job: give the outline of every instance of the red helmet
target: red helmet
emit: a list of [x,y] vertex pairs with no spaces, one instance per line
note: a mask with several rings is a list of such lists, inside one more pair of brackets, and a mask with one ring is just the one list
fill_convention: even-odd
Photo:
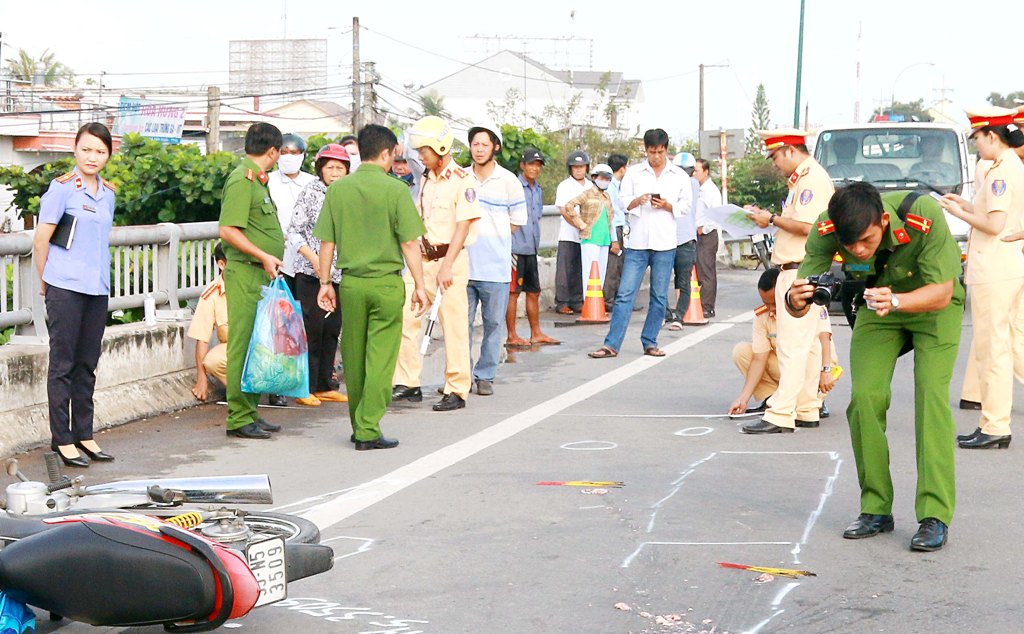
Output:
[[314,160],[318,162],[321,158],[328,159],[334,159],[342,161],[348,164],[352,163],[350,157],[347,151],[341,144],[331,143],[322,147],[318,152]]

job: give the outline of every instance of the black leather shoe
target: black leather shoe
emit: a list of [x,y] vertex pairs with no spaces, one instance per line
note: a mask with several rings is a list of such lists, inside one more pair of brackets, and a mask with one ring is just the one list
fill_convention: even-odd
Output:
[[823,401],[820,409],[819,416],[822,419],[830,417],[830,411],[826,403]]
[[852,524],[847,527],[842,536],[847,539],[860,539],[874,536],[882,533],[894,531],[894,519],[892,515],[882,515],[866,514],[862,513],[858,517]]
[[972,440],[977,437],[977,435],[981,433],[981,428],[979,427],[969,434],[960,434],[956,436],[957,442]]
[[51,443],[51,450],[57,454],[66,466],[80,468],[87,468],[90,464],[89,460],[84,456],[80,455],[74,458],[69,458],[63,454],[55,443]]
[[715,312],[714,308],[704,308],[703,310],[704,316],[708,318],[713,317],[715,317]]
[[409,387],[402,385],[394,385],[392,393],[392,401],[404,401],[416,403],[422,402],[423,397],[421,387]]
[[286,397],[279,395],[268,395],[268,403],[272,406],[283,407],[287,406],[287,401]]
[[980,402],[963,399],[959,400],[959,409],[966,410],[981,410],[982,406]]
[[452,393],[450,394],[445,394],[439,402],[433,405],[432,409],[439,412],[448,411],[464,408],[466,404],[465,400],[457,394]]
[[254,423],[262,430],[268,432],[278,432],[282,429],[280,425],[270,423],[261,418],[255,418]]
[[746,409],[744,413],[764,413],[767,409],[767,398],[755,407]]
[[794,422],[796,427],[805,428],[816,428],[820,426],[820,421],[803,421],[798,419]]
[[114,456],[102,451],[93,452],[88,449],[79,442],[76,442],[75,445],[79,450],[87,455],[92,461],[105,462],[111,462],[115,460]]
[[939,550],[945,545],[948,537],[948,527],[942,522],[935,518],[925,518],[920,524],[919,529],[911,539],[910,548],[915,551],[925,551],[927,552]]
[[742,432],[749,434],[763,434],[786,433],[791,433],[795,430],[793,428],[789,428],[777,426],[763,419],[762,419],[756,423],[749,424],[742,427]]
[[979,431],[973,438],[958,442],[959,448],[974,449],[987,449],[994,448],[1005,449],[1009,447],[1011,439],[1011,435],[990,435]]
[[355,441],[355,449],[361,451],[377,449],[388,449],[397,447],[399,443],[398,439],[389,439],[381,436],[376,439],[369,441]]
[[270,433],[261,429],[257,423],[253,422],[239,428],[226,430],[227,435],[240,438],[251,439],[268,439],[272,436]]

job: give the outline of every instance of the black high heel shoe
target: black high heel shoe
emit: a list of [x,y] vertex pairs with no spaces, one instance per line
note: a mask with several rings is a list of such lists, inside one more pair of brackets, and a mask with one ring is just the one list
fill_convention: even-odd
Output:
[[85,447],[81,442],[74,442],[75,446],[82,452],[86,454],[91,460],[101,462],[110,462],[115,460],[114,456],[102,451],[94,452]]
[[958,442],[959,448],[972,449],[988,449],[992,448],[1005,449],[1009,447],[1011,440],[1011,435],[991,435],[979,432],[973,439]]
[[74,458],[70,458],[66,456],[59,450],[59,446],[55,443],[51,443],[51,450],[57,454],[65,465],[70,467],[83,468],[89,467],[89,460],[81,455]]

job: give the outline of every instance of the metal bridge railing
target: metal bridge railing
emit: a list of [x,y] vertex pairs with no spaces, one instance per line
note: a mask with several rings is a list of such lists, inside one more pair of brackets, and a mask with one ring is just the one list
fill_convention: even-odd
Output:
[[[110,311],[142,307],[147,296],[152,296],[158,309],[178,309],[181,301],[196,298],[219,273],[213,258],[213,247],[219,234],[216,222],[115,227],[110,234],[111,262]],[[32,230],[0,235],[0,261],[5,275],[0,290],[0,329],[15,327],[14,342],[24,338],[46,339],[47,334],[44,304],[32,251]]]

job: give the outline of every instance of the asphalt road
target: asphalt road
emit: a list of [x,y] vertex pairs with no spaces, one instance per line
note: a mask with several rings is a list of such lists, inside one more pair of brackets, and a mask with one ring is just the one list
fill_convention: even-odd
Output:
[[[514,353],[500,370],[494,397],[471,397],[467,409],[443,415],[430,411],[436,378],[423,405],[396,407],[382,422],[386,434],[402,440],[395,451],[354,452],[344,405],[264,410],[267,419],[286,426],[271,442],[225,439],[223,406],[207,405],[109,430],[99,440],[118,460],[86,471],[90,481],[132,477],[270,473],[276,508],[315,520],[338,556],[332,572],[290,585],[289,598],[225,626],[252,633],[313,632],[356,634],[670,632],[1020,632],[1021,519],[1019,446],[1008,451],[957,452],[959,504],[947,548],[931,554],[909,552],[908,542],[916,527],[912,502],[915,483],[912,358],[901,360],[896,371],[889,422],[897,531],[861,542],[841,539],[842,530],[858,514],[858,490],[844,413],[849,397],[849,376],[844,377],[828,400],[834,414],[818,429],[765,437],[741,435],[738,421],[721,416],[742,385],[729,355],[734,344],[749,337],[757,271],[722,271],[718,315],[711,325],[660,334],[667,359],[643,358],[638,338],[643,312],[637,312],[620,357],[593,361],[584,354],[601,344],[605,326],[554,327],[555,315],[546,315],[545,328],[564,345]],[[719,567],[721,562],[810,570],[818,576],[756,582],[757,573]],[[39,632],[98,631],[82,624],[49,624],[41,614]],[[833,317],[842,366],[848,355],[849,329]],[[622,481],[622,487],[538,485],[545,481]],[[976,427],[977,413],[954,410],[960,431]],[[39,451],[21,457],[24,469],[41,475]],[[965,340],[956,376],[962,375],[967,347]],[[108,631],[158,632],[158,627]],[[958,399],[959,377],[951,390]]]

